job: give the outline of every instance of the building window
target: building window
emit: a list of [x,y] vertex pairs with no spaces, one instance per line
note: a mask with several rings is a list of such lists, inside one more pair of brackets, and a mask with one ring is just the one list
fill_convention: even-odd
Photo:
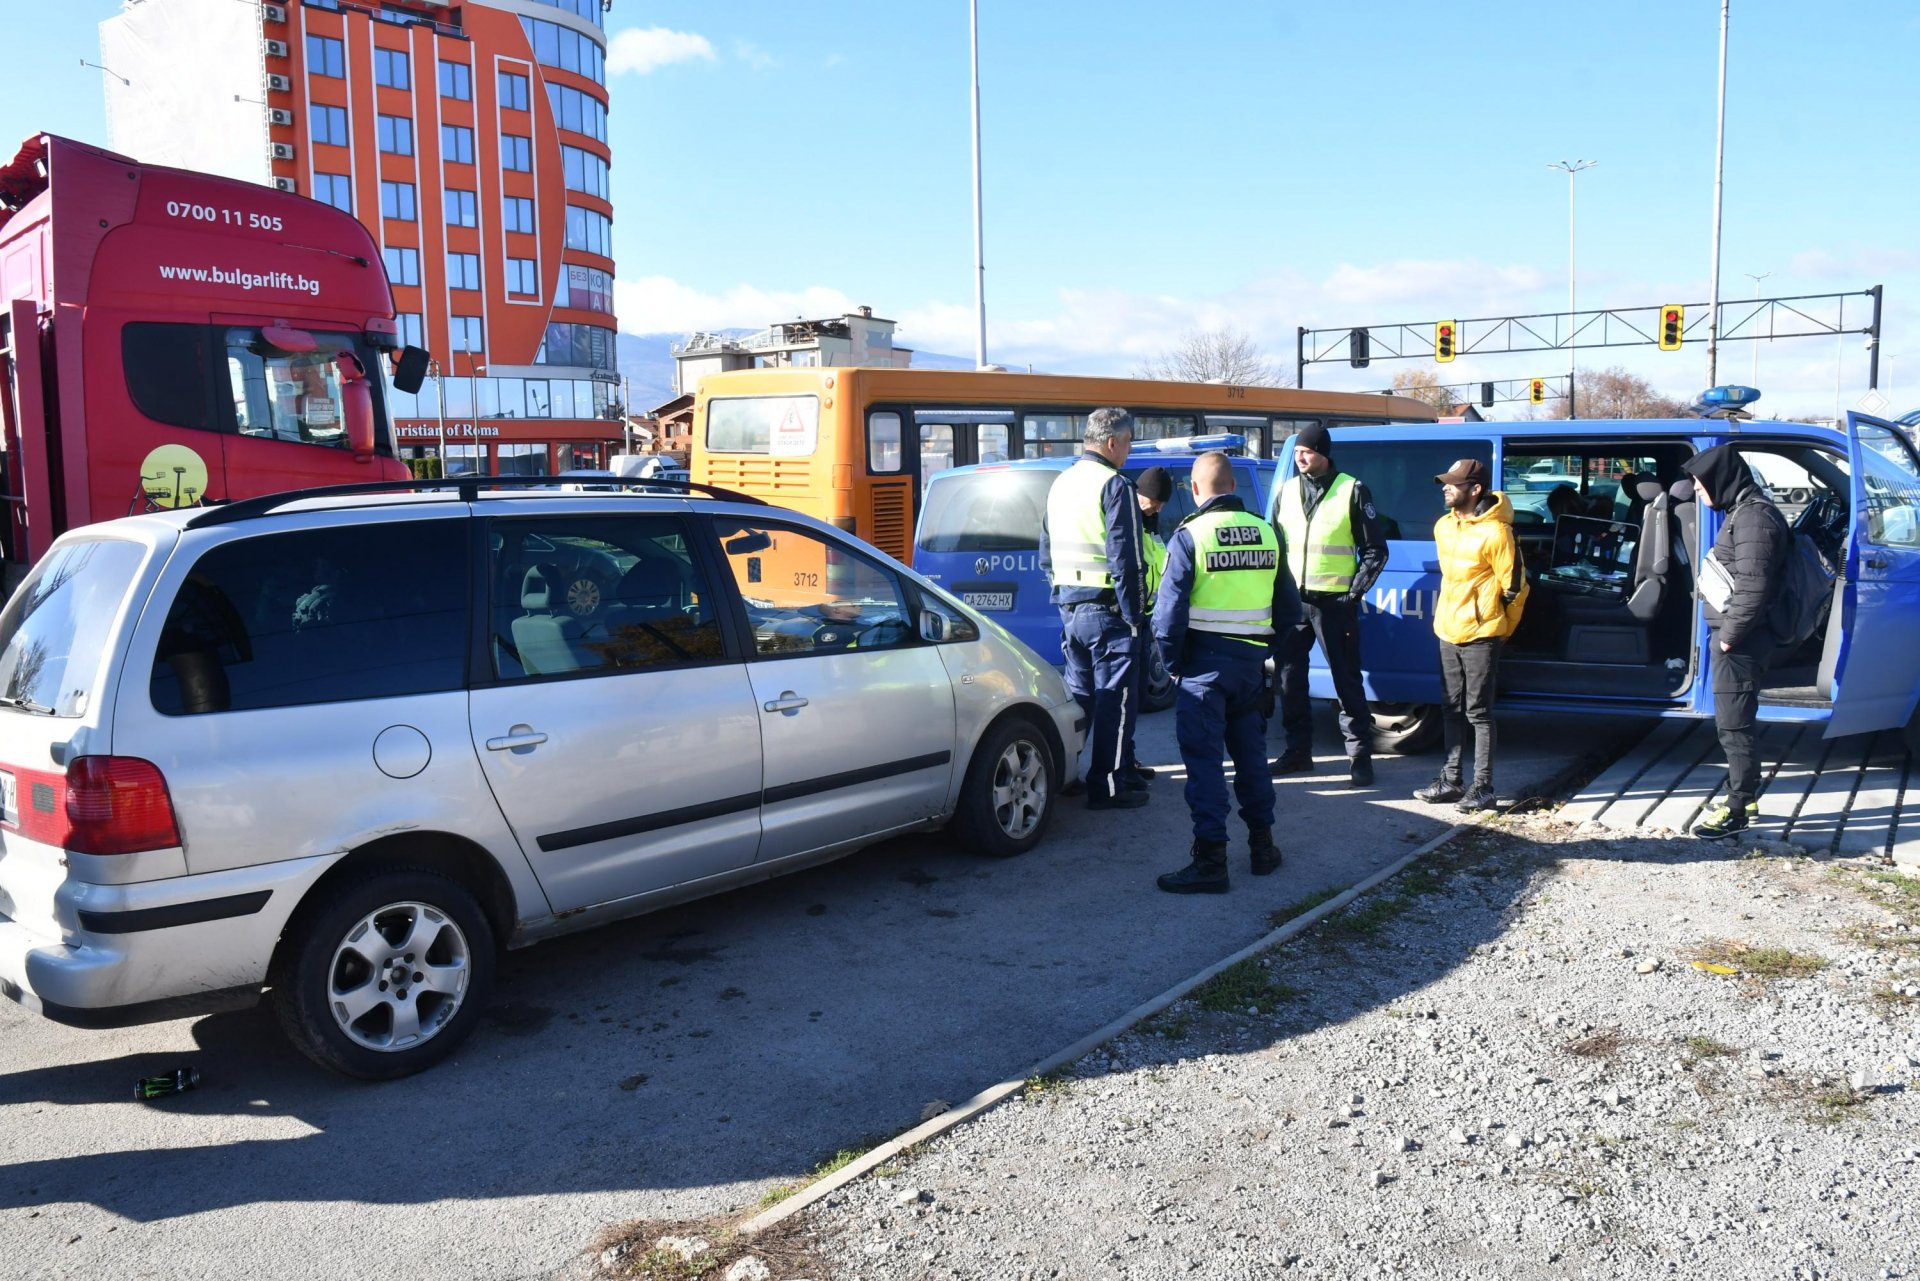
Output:
[[389,246],[382,252],[391,285],[419,286],[420,279],[418,250],[410,247]]
[[374,53],[374,72],[376,85],[403,90],[410,89],[410,58],[406,51],[375,48]]
[[[542,443],[502,443],[495,447],[498,475],[547,475],[547,446]],[[624,636],[607,647],[604,656],[596,654],[581,660],[582,668],[607,667],[630,669],[649,665],[645,661],[628,654],[621,648],[625,642]],[[704,611],[693,625],[710,629],[714,635],[710,654],[717,656],[721,651],[717,624],[709,620],[709,614]],[[662,666],[672,664],[671,657],[656,659]],[[669,648],[658,651],[664,654],[675,647],[670,644]],[[642,649],[654,648],[643,642]]]
[[555,121],[560,127],[583,134],[603,142],[607,141],[607,109],[605,104],[592,96],[570,87],[550,83],[546,85]]
[[337,38],[308,34],[306,42],[307,61],[311,75],[338,78],[344,78],[344,42]]
[[314,177],[313,195],[315,199],[348,213],[353,213],[353,194],[349,176],[342,174],[316,173]]
[[419,313],[399,313],[396,317],[397,336],[403,346],[424,347],[423,316]]
[[456,252],[448,255],[448,287],[454,289],[478,290],[481,286],[480,281],[480,262],[477,254]]
[[470,127],[455,125],[443,125],[441,129],[442,159],[447,163],[474,164],[474,133]]
[[534,207],[532,199],[527,197],[505,196],[503,200],[503,212],[505,229],[510,232],[533,232],[535,228],[534,223]]
[[472,96],[471,67],[465,62],[443,61],[439,62],[439,80],[440,92],[443,97],[469,102]]
[[531,149],[529,137],[506,134],[501,137],[502,155],[502,166],[504,170],[520,172],[531,172]]
[[310,132],[313,143],[343,146],[349,145],[346,110],[342,107],[314,104],[310,112]]
[[412,121],[409,117],[378,115],[378,145],[381,152],[410,157],[413,153]]
[[444,192],[445,213],[447,225],[466,227],[475,227],[477,223],[476,195],[473,191],[453,189],[449,189]]
[[481,322],[481,317],[455,315],[450,317],[450,350],[457,352],[483,352]]
[[538,265],[536,259],[526,258],[508,258],[506,272],[507,289],[509,294],[532,296],[538,296]]
[[605,256],[611,255],[611,223],[606,216],[594,211],[570,205],[567,209],[566,246]]
[[570,190],[586,193],[605,199],[610,199],[610,178],[608,162],[594,153],[575,147],[562,145],[563,172],[566,187]]
[[410,183],[383,180],[380,185],[382,217],[405,221],[416,221],[415,186]]
[[598,84],[605,84],[605,53],[598,42],[567,27],[538,19],[522,16],[521,21],[529,42],[539,63],[585,76]]
[[604,29],[604,19],[602,13],[601,0],[537,0],[535,1],[574,15]]
[[565,322],[547,324],[544,339],[535,363],[609,370],[615,369],[614,344],[614,331],[600,326]]
[[525,111],[530,109],[529,86],[529,78],[523,75],[502,71],[498,76],[500,107],[504,109]]
[[586,309],[611,314],[613,310],[613,278],[611,274],[598,268],[569,264],[563,268],[555,292],[554,305]]

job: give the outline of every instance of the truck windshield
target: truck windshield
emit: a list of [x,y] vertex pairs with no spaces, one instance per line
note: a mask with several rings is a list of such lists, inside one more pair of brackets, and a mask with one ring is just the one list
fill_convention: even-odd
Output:
[[1036,549],[1051,487],[1062,472],[1051,469],[1010,469],[962,473],[937,479],[929,487],[919,529],[919,549],[934,552],[1030,551]]
[[143,545],[118,539],[91,539],[67,543],[43,558],[0,614],[0,705],[63,717],[79,717],[86,712],[106,657],[108,631],[118,615],[145,554]]

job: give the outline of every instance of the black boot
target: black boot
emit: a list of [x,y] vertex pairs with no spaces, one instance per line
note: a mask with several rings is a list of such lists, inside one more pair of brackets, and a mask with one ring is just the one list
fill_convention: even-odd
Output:
[[1192,846],[1190,864],[1179,871],[1161,875],[1156,881],[1162,891],[1181,894],[1202,893],[1227,893],[1230,887],[1226,865],[1226,848],[1224,842],[1208,842],[1196,840]]
[[1251,856],[1251,871],[1254,876],[1265,876],[1278,869],[1282,863],[1282,855],[1273,841],[1270,829],[1252,829],[1249,834],[1249,848]]

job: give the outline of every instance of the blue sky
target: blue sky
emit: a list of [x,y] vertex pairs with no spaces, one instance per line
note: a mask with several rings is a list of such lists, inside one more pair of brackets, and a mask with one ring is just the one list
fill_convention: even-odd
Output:
[[[1718,4],[1708,0],[1579,5],[1379,3],[1362,9],[1268,0],[1195,0],[1183,6],[1115,0],[981,0],[990,358],[1072,372],[1124,371],[1190,329],[1231,323],[1290,358],[1294,328],[1550,311],[1566,303],[1567,183],[1549,161],[1598,158],[1579,181],[1579,275],[1582,306],[1705,300],[1710,269]],[[635,333],[765,323],[864,302],[901,321],[906,344],[967,355],[973,344],[966,0],[845,0],[830,11],[758,0],[616,0],[609,14],[621,327]],[[1851,0],[1835,5],[1733,0],[1722,296],[1750,295],[1747,273],[1772,272],[1765,292],[1796,295],[1887,286],[1884,384],[1902,410],[1920,402],[1920,5],[1908,0]],[[96,24],[118,0],[72,0],[24,18],[30,50],[0,85],[0,108],[22,134],[38,126],[105,141],[99,75],[76,64],[97,57]],[[1773,413],[1831,413],[1838,355],[1844,405],[1865,390],[1865,353],[1860,338],[1764,343],[1759,376]],[[1677,395],[1705,385],[1704,347],[1605,353]],[[1562,356],[1463,359],[1444,369],[1447,382],[1559,374]],[[1404,365],[1379,363],[1365,373],[1315,366],[1310,385],[1376,386]],[[1751,345],[1726,345],[1721,381],[1748,376]]]

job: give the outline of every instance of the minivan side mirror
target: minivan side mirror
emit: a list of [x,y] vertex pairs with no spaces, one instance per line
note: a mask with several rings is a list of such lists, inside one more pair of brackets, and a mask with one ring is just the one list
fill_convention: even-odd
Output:
[[952,643],[977,641],[980,637],[979,629],[972,620],[957,611],[950,610],[944,603],[922,593],[922,605],[918,612],[917,627],[921,639],[929,643]]
[[417,393],[424,382],[431,360],[430,353],[424,349],[416,346],[406,346],[395,356],[392,377],[392,384],[396,390],[410,394]]
[[342,412],[349,447],[357,462],[371,462],[375,448],[374,410],[371,389],[359,359],[353,352],[343,350],[335,355],[336,365],[339,372]]

